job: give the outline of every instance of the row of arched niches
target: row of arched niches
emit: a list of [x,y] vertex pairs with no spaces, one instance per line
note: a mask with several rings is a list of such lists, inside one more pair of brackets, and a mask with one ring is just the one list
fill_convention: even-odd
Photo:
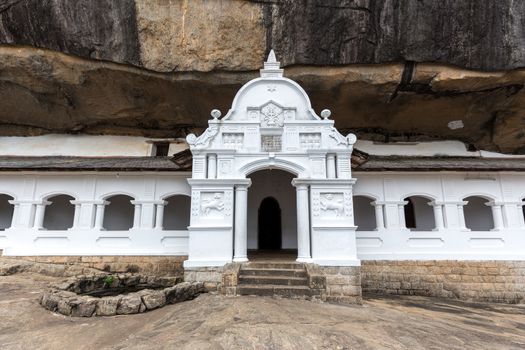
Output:
[[[131,229],[134,225],[135,205],[131,202],[135,199],[128,195],[122,194],[118,194],[109,197],[104,200],[108,203],[104,207],[104,218],[102,227],[107,231],[123,231]],[[45,206],[43,228],[49,230],[67,230],[73,227],[76,207],[72,202],[76,199],[70,195],[64,194],[58,194],[44,199],[50,203]],[[165,201],[164,210],[161,228],[165,230],[186,230],[189,225],[190,204],[191,200],[189,196],[185,195],[175,195],[162,199]],[[14,205],[9,202],[14,198],[5,194],[0,194],[0,229],[4,230],[12,225],[14,210]]]
[[[104,206],[104,213],[103,228],[108,231],[120,231],[132,229],[134,222],[134,212],[133,197],[122,194],[118,194],[105,199],[109,203]],[[43,228],[49,230],[66,230],[73,227],[75,215],[75,205],[71,203],[76,199],[68,194],[59,194],[45,199],[49,203],[45,208]],[[430,231],[436,228],[436,219],[431,205],[432,199],[421,196],[414,196],[405,198],[404,212],[405,226],[412,231]],[[473,196],[462,199],[468,203],[463,208],[466,228],[475,231],[488,231],[494,228],[494,221],[490,207],[486,205],[491,199],[478,196]],[[162,200],[166,201],[161,229],[168,230],[186,230],[189,225],[191,197],[184,195],[175,195]],[[355,222],[358,231],[372,231],[377,229],[376,212],[374,208],[375,199],[360,195],[354,197],[354,214]],[[5,194],[0,194],[0,230],[4,230],[10,227],[13,219],[14,205],[9,202],[14,198]],[[522,214],[525,216],[525,206]]]

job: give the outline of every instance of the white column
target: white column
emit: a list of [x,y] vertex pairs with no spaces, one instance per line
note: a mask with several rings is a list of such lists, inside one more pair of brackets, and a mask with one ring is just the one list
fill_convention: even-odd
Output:
[[336,178],[336,174],[335,155],[333,154],[328,154],[326,155],[327,169],[327,178],[331,179]]
[[407,228],[406,226],[405,209],[405,205],[408,204],[408,201],[403,201],[398,204],[399,228]]
[[248,186],[242,185],[236,185],[235,190],[235,212],[234,235],[234,257],[233,261],[238,262],[243,262],[248,261],[247,254],[247,200]]
[[525,202],[524,202],[517,205],[518,213],[518,218],[519,226],[521,227],[525,227],[525,218],[523,210],[523,206],[525,203]]
[[103,225],[105,212],[105,206],[110,203],[108,201],[104,201],[101,203],[96,203],[95,225],[94,229],[98,230],[102,230],[104,229]]
[[486,205],[491,207],[492,214],[493,218],[494,226],[493,230],[498,231],[504,229],[503,220],[501,205],[500,203],[492,202],[488,202],[490,203],[486,203]]
[[131,202],[134,206],[134,212],[133,225],[132,229],[136,229],[140,228],[141,216],[141,204],[135,201],[131,201]]
[[302,262],[311,262],[310,243],[310,231],[308,193],[308,186],[305,184],[296,184],[297,202],[297,217],[298,251],[298,256],[297,261]]
[[164,211],[165,205],[168,203],[165,201],[160,202],[162,203],[157,203],[156,206],[155,230],[163,230]]
[[375,201],[370,204],[374,206],[375,210],[376,230],[380,231],[385,229],[384,218],[383,208],[383,204],[380,203],[376,201]]
[[79,227],[80,216],[81,210],[81,203],[75,200],[72,200],[69,202],[75,206],[74,214],[73,225],[71,229],[75,229]]
[[458,214],[459,226],[461,230],[468,230],[466,226],[465,218],[464,213],[464,206],[468,204],[468,201],[463,201],[458,203]]
[[215,179],[217,176],[217,156],[214,154],[209,154],[208,157],[208,178],[211,179]]
[[434,201],[428,203],[428,205],[432,206],[433,208],[435,223],[435,230],[443,230],[444,228],[444,224],[443,207],[441,203],[438,203]]
[[35,219],[34,228],[35,228],[39,230],[43,230],[45,228],[43,227],[45,212],[45,207],[50,204],[52,203],[48,201],[42,201],[42,203],[40,203],[36,204],[36,208]]

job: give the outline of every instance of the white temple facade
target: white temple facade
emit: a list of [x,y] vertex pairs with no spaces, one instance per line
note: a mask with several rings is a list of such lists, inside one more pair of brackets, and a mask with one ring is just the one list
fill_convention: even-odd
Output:
[[[506,261],[525,261],[525,158],[469,151],[459,142],[433,142],[425,144],[379,144],[357,141],[353,134],[340,135],[328,110],[315,113],[305,91],[295,82],[285,77],[272,51],[258,78],[250,81],[239,90],[227,114],[212,110],[208,128],[199,136],[190,134],[186,140],[159,140],[169,145],[169,157],[150,154],[158,140],[103,136],[57,136],[0,139],[0,248],[5,256],[182,256],[185,269],[218,268],[232,262],[249,261],[249,252],[258,249],[296,251],[296,261],[326,266],[360,266],[363,261],[425,260]],[[354,148],[368,155],[361,162]],[[177,163],[185,153],[187,166]]]

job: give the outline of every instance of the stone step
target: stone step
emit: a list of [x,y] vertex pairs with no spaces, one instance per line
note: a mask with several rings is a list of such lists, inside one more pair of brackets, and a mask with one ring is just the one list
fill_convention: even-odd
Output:
[[270,261],[264,262],[260,261],[262,262],[250,262],[243,264],[243,268],[267,269],[291,269],[304,270],[305,268],[303,263],[293,262],[294,261],[286,262],[275,262]]
[[306,269],[268,269],[252,268],[248,268],[242,267],[239,272],[239,276],[271,276],[294,277],[307,277]]
[[315,296],[322,293],[318,290],[311,289],[306,286],[294,286],[272,285],[237,285],[237,294],[240,295],[270,296],[277,296],[293,298],[299,298]]
[[239,285],[277,285],[300,286],[308,286],[308,279],[305,277],[279,276],[260,276],[240,275],[238,280]]

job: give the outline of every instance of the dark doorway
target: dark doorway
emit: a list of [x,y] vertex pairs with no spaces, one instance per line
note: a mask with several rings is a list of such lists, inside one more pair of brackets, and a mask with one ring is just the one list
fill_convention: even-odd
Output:
[[281,210],[278,201],[272,197],[266,197],[261,202],[258,213],[258,249],[263,250],[280,250],[282,246]]

